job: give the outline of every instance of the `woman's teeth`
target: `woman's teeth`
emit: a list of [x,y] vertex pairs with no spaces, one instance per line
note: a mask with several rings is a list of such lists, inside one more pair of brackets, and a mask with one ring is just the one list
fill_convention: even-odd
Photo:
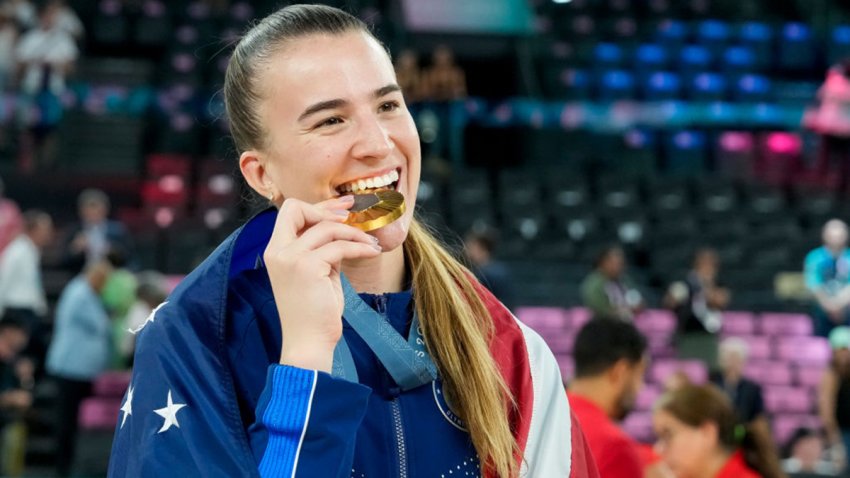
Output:
[[384,188],[391,187],[399,178],[398,172],[394,170],[384,175],[366,179],[363,179],[344,184],[337,187],[338,192],[343,193],[357,193],[369,189]]

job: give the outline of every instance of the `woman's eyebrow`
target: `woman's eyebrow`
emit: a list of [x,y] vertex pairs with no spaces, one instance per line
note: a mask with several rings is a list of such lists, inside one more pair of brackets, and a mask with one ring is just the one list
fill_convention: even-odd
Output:
[[[332,99],[330,100],[322,101],[309,106],[304,111],[299,117],[297,121],[301,121],[314,114],[324,110],[340,108],[347,105],[348,101],[341,99]],[[376,99],[401,90],[397,84],[389,84],[374,91],[373,95]]]
[[333,109],[339,108],[349,103],[342,99],[333,99],[316,103],[306,108],[304,112],[299,116],[298,121],[300,121],[316,113],[324,110]]

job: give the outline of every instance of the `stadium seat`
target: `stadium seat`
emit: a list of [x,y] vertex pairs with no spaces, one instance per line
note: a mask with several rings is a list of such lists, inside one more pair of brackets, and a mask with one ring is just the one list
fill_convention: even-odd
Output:
[[739,46],[731,46],[723,51],[721,55],[721,70],[728,75],[739,75],[754,71],[756,67],[755,53],[747,47]]
[[836,25],[831,31],[826,45],[827,51],[827,60],[830,65],[836,64],[840,61],[850,57],[850,25]]
[[168,43],[173,27],[166,5],[157,0],[147,0],[142,4],[140,17],[136,20],[134,32],[134,41],[137,45],[151,47],[163,47]]
[[601,70],[596,78],[597,88],[597,95],[600,101],[614,101],[630,99],[634,99],[636,95],[636,84],[634,76],[629,72],[625,70]]
[[693,383],[702,384],[708,380],[708,371],[705,363],[701,361],[696,360],[659,359],[650,366],[649,376],[652,383],[659,384],[663,384],[666,379],[674,373],[678,371],[684,372]]
[[765,407],[768,412],[774,414],[781,415],[789,413],[810,413],[813,411],[814,401],[808,390],[802,388],[787,386],[778,386],[772,385],[763,387],[763,392]]
[[812,335],[813,331],[812,320],[808,315],[804,314],[780,313],[766,313],[761,315],[760,320],[762,333],[770,336],[785,336],[804,337]]
[[635,404],[635,411],[639,412],[642,411],[651,411],[655,403],[664,391],[659,385],[647,384],[639,391]]
[[685,91],[685,95],[690,99],[696,101],[721,101],[726,99],[728,95],[729,83],[725,77],[719,74],[710,72],[701,72],[686,76]]
[[627,418],[623,421],[622,428],[627,434],[639,442],[644,443],[650,443],[654,441],[655,437],[652,424],[652,416],[651,412],[634,412],[629,414]]
[[668,135],[664,144],[665,148],[665,169],[668,174],[679,176],[695,176],[704,173],[706,166],[707,151],[706,146],[706,134],[700,131],[686,130],[682,131],[672,132]]
[[735,178],[751,178],[754,172],[756,163],[756,156],[755,138],[752,132],[746,131],[724,131],[717,136],[717,140],[715,152],[716,162],[715,161],[716,170],[722,174]]
[[681,79],[677,74],[664,71],[659,71],[648,74],[644,77],[641,85],[641,93],[644,99],[651,101],[666,100],[670,100],[678,98],[682,95],[682,86]]
[[679,72],[687,79],[691,78],[703,72],[712,70],[714,63],[714,58],[711,53],[707,48],[697,45],[688,45],[681,49],[679,55]]
[[728,43],[732,32],[731,27],[727,22],[714,19],[700,21],[696,27],[696,43],[707,49],[715,57],[721,55]]
[[669,19],[659,21],[655,35],[656,41],[666,47],[676,50],[682,47],[689,37],[690,32],[686,23],[678,20]]
[[759,384],[763,387],[770,386],[792,386],[792,374],[791,369],[786,362],[775,361],[751,360],[746,364],[745,376]]
[[634,58],[634,68],[640,76],[644,76],[648,73],[656,71],[667,71],[672,65],[671,53],[668,49],[661,45],[656,43],[645,43],[638,46],[635,51]]
[[830,360],[830,351],[828,343],[825,338],[818,337],[793,336],[789,337],[777,337],[777,358],[790,362],[821,367],[825,366]]
[[786,414],[788,413],[777,414],[773,416],[771,422],[774,439],[777,444],[781,446],[786,445],[796,430],[802,427],[816,429],[821,429],[822,425],[818,417],[810,412],[803,414]]
[[575,368],[574,361],[572,357],[568,355],[560,355],[555,357],[558,363],[561,374],[562,380],[565,384],[573,378],[575,373]]
[[[772,338],[767,336],[759,335],[729,334],[724,331],[723,334],[724,338],[731,336],[734,336],[743,340],[746,342],[748,349],[748,359],[751,361],[768,361],[773,360],[775,356],[773,342]],[[782,363],[787,367],[788,364]]]
[[93,386],[93,395],[104,398],[121,398],[127,390],[130,383],[131,373],[123,371],[110,371],[98,375],[94,381]]
[[118,0],[103,0],[100,3],[96,14],[93,21],[92,32],[92,37],[95,42],[102,45],[115,47],[124,45],[127,41],[129,34],[129,24],[127,16],[123,12],[122,2]]
[[82,431],[95,430],[114,430],[116,424],[118,420],[122,399],[118,398],[89,397],[83,400],[80,406],[78,417],[78,423],[79,427]]
[[756,332],[758,322],[755,314],[743,311],[724,311],[722,315],[723,319],[722,328],[722,334],[730,336],[747,336],[752,335]]
[[550,329],[566,331],[569,327],[569,316],[565,309],[557,307],[531,307],[525,306],[517,309],[516,314],[517,318],[524,323],[535,330]]
[[735,77],[734,86],[732,90],[732,98],[737,101],[742,102],[749,102],[753,103],[769,101],[773,98],[773,89],[771,80],[767,77],[756,74],[743,74]]
[[775,31],[767,24],[762,22],[750,21],[741,24],[738,29],[737,36],[737,42],[741,45],[745,46],[753,52],[755,63],[754,65],[757,70],[763,70],[772,67],[774,56],[774,41]]
[[815,60],[816,56],[811,53],[816,50],[815,40],[810,27],[802,23],[786,23],[781,30],[780,34],[778,55],[777,63],[780,69],[795,71],[804,71],[812,69],[815,65]]

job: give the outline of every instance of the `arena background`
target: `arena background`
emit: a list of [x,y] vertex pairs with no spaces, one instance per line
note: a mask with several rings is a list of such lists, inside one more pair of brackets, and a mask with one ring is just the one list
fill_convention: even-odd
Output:
[[[829,218],[849,218],[841,163],[824,167],[819,161],[820,136],[802,125],[830,66],[850,55],[850,11],[839,1],[811,0],[473,0],[343,0],[325,3],[345,8],[370,23],[395,57],[405,48],[418,52],[420,68],[429,67],[431,51],[443,44],[452,50],[466,77],[468,95],[446,101],[411,102],[423,140],[423,177],[419,200],[422,215],[459,249],[463,233],[485,227],[499,232],[494,256],[511,272],[511,304],[519,317],[541,331],[558,358],[566,381],[570,378],[572,336],[590,314],[582,305],[579,287],[601,250],[616,242],[625,250],[629,273],[649,308],[634,319],[650,341],[653,359],[638,405],[624,425],[635,438],[651,443],[650,408],[668,375],[681,368],[695,380],[707,379],[706,364],[678,361],[672,340],[676,318],[661,306],[669,284],[685,275],[699,246],[715,247],[722,262],[720,280],[733,292],[721,335],[743,335],[751,345],[751,368],[758,371],[777,444],[782,444],[798,425],[817,425],[816,386],[830,355],[825,338],[815,337],[809,314],[811,300],[801,278],[804,255],[820,244],[820,229]],[[85,28],[78,58],[61,96],[53,156],[40,163],[22,143],[18,93],[9,85],[0,108],[0,171],[6,196],[24,210],[39,208],[51,214],[58,228],[57,239],[42,257],[44,286],[52,306],[73,274],[61,265],[63,239],[77,219],[76,197],[85,188],[96,187],[108,193],[112,215],[132,232],[134,270],[160,270],[174,284],[261,204],[248,193],[236,170],[236,157],[223,116],[221,89],[229,49],[248,24],[285,3],[233,1],[69,0]],[[128,378],[121,370],[107,373],[83,405],[75,466],[80,476],[104,476],[113,431]],[[46,376],[35,384],[33,406],[25,415],[25,476],[49,476],[55,453],[51,410],[56,391]],[[53,316],[48,314],[45,332],[48,338]]]

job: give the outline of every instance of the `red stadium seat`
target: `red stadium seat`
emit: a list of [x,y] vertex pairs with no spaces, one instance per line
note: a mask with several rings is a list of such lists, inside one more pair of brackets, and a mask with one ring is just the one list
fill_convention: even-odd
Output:
[[81,404],[78,417],[78,423],[81,430],[113,430],[116,425],[122,400],[114,398],[91,397],[84,400]]
[[808,366],[825,366],[830,360],[831,353],[827,339],[820,337],[781,337],[777,339],[777,358],[790,362],[801,364]]

